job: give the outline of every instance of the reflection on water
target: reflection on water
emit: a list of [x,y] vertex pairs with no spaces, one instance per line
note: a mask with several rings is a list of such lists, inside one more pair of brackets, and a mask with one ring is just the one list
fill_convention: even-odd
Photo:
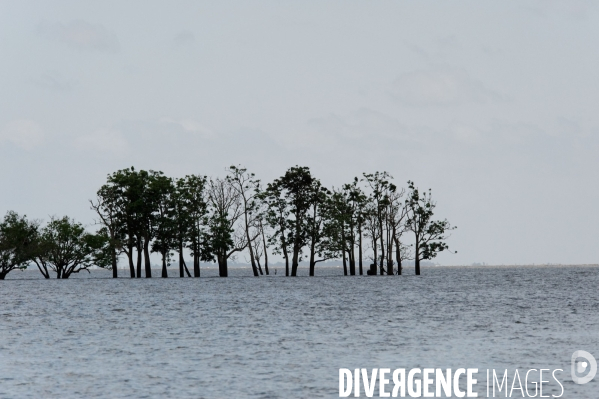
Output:
[[[250,269],[232,269],[230,278],[109,279],[110,272],[97,272],[69,280],[40,280],[38,271],[14,272],[0,284],[0,398],[158,397],[187,398],[338,398],[338,368],[478,367],[481,381],[486,368],[504,369],[561,368],[567,398],[596,398],[599,386],[597,379],[586,385],[574,385],[569,375],[570,355],[580,348],[599,357],[599,268],[585,267],[549,268],[480,268],[426,268],[421,276],[342,277],[342,269],[317,269],[322,277],[283,278],[281,268],[276,277],[250,278]],[[217,269],[203,270],[204,276],[217,274]],[[487,396],[482,383],[479,396]],[[559,394],[559,389],[544,394]]]

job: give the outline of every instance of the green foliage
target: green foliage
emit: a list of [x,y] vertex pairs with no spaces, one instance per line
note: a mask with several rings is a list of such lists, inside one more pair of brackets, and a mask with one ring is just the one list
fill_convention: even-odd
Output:
[[417,260],[422,259],[429,260],[434,258],[441,252],[449,249],[448,245],[444,242],[448,237],[449,231],[456,229],[446,220],[432,220],[437,203],[432,200],[432,194],[430,188],[428,191],[422,192],[416,187],[412,181],[408,181],[408,186],[410,191],[406,201],[406,205],[409,210],[407,224],[411,231],[415,233],[416,249],[415,256]]
[[177,234],[179,239],[191,250],[191,254],[198,259],[209,261],[213,260],[212,250],[210,244],[210,238],[208,232],[208,204],[206,200],[207,176],[189,175],[176,181],[175,202],[175,217],[177,221]]
[[36,241],[36,252],[34,260],[46,278],[49,277],[48,268],[57,273],[57,278],[67,279],[71,274],[86,270],[93,266],[105,268],[110,268],[110,239],[105,229],[101,230],[96,234],[87,233],[83,225],[65,216],[61,218],[52,217],[49,223],[43,227]]
[[19,216],[16,212],[8,211],[0,225],[0,279],[4,279],[9,272],[16,269],[25,269],[35,254],[35,242],[38,230],[38,224],[35,222],[29,222],[25,216]]

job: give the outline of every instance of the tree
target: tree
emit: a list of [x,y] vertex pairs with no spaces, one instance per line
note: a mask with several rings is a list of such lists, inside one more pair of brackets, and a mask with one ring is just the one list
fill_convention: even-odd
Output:
[[265,271],[266,275],[269,275],[268,260],[268,244],[265,233],[265,227],[263,221],[263,216],[262,212],[258,218],[258,222],[257,226],[260,234],[259,238],[260,238],[258,245],[259,244],[261,243],[263,247],[262,251],[264,255],[264,261]]
[[350,237],[351,220],[352,216],[351,207],[344,191],[342,190],[334,190],[330,198],[328,208],[328,220],[325,228],[326,234],[331,241],[331,245],[334,252],[341,254],[343,263],[344,275],[350,274],[355,275],[355,268],[348,273],[347,262],[348,256],[351,264],[351,255],[352,249],[350,248],[352,240]]
[[378,258],[379,227],[377,215],[377,211],[375,205],[370,202],[368,202],[365,208],[364,215],[364,224],[365,236],[370,238],[370,245],[373,252],[372,257],[373,264],[374,268],[374,274],[376,274],[376,269]]
[[38,231],[38,226],[37,222],[29,222],[25,216],[19,216],[16,212],[8,211],[0,225],[0,280],[3,280],[10,271],[17,269],[26,269],[28,264],[32,259],[35,254],[35,242]]
[[449,237],[448,233],[456,228],[451,226],[447,220],[442,220],[432,221],[436,204],[432,199],[431,190],[421,193],[411,180],[407,182],[410,190],[406,203],[408,214],[407,225],[414,234],[415,238],[414,258],[415,264],[415,275],[421,275],[420,260],[427,260],[435,258],[439,252],[450,249],[444,241]]
[[390,190],[387,195],[386,208],[384,213],[385,219],[385,229],[387,252],[387,274],[392,275],[394,270],[393,253],[393,248],[395,244],[396,259],[399,275],[402,271],[401,259],[402,259],[401,250],[405,249],[405,245],[401,244],[400,238],[406,229],[405,224],[407,216],[407,208],[402,200],[406,190],[402,188],[401,190],[398,189]]
[[[373,174],[364,174],[365,180],[371,189],[370,199],[368,200],[372,202],[372,208],[379,230],[377,234],[380,242],[380,246],[381,254],[379,267],[381,276],[385,272],[384,263],[386,259],[385,244],[389,245],[392,241],[390,239],[384,240],[387,238],[386,229],[387,215],[390,197],[398,188],[389,180],[393,177],[386,172],[376,172]],[[386,271],[388,275],[394,274],[392,268]],[[390,252],[388,246],[386,252]]]
[[[181,233],[185,233],[185,241],[191,251],[193,262],[194,277],[200,277],[200,261],[212,261],[213,258],[208,229],[209,228],[207,194],[207,177],[198,175],[189,175],[177,180],[176,187],[177,220]],[[179,252],[180,276],[183,277],[183,268],[187,269],[186,265],[183,258],[183,250],[184,242],[179,241]]]
[[[127,225],[120,207],[120,199],[117,186],[110,184],[105,184],[98,190],[96,202],[90,200],[91,209],[95,211],[100,218],[99,223],[105,227],[110,239],[109,244],[110,255],[113,278],[118,278],[118,271],[117,264],[118,256],[126,246],[126,235]],[[134,271],[131,257],[129,257],[131,270],[131,278],[135,277],[135,271]]]
[[171,179],[162,175],[156,175],[150,182],[150,189],[154,194],[154,201],[158,210],[153,217],[153,232],[154,240],[152,244],[152,252],[157,252],[161,254],[162,267],[161,278],[168,278],[167,266],[170,266],[171,254],[171,250],[179,245],[184,238],[185,234],[181,230],[185,221],[183,215],[177,211],[175,188]]
[[286,200],[282,195],[282,188],[275,182],[268,184],[266,190],[260,194],[265,207],[265,210],[262,216],[266,224],[273,229],[267,240],[269,241],[264,240],[265,246],[268,241],[273,247],[274,253],[283,255],[285,262],[286,276],[290,276],[289,263],[289,240],[287,236],[289,232],[289,206]]
[[211,247],[216,256],[219,267],[219,275],[222,277],[228,277],[228,259],[236,252],[242,251],[248,245],[244,232],[235,229],[236,223],[243,214],[243,204],[240,196],[229,180],[217,178],[209,181],[208,196],[211,212],[209,223],[210,236],[211,240]]
[[260,191],[260,181],[256,179],[254,173],[248,173],[246,168],[230,166],[228,172],[227,180],[236,192],[241,201],[243,214],[242,221],[245,238],[250,256],[250,260],[254,276],[259,276],[258,266],[254,252],[255,251],[253,243],[260,234],[256,229],[259,205]]
[[[329,215],[328,208],[331,192],[326,188],[322,186],[321,182],[317,179],[313,179],[310,190],[309,209],[307,217],[307,232],[309,243],[310,252],[309,259],[309,275],[314,277],[316,263],[335,257],[337,253],[334,248],[332,241],[326,233],[327,220]],[[316,259],[317,254],[321,259]]]
[[299,263],[301,259],[301,251],[307,243],[307,213],[310,207],[313,178],[308,167],[302,167],[296,166],[287,170],[286,174],[272,183],[266,188],[271,197],[269,203],[275,206],[275,213],[284,204],[285,211],[284,212],[288,217],[286,221],[280,224],[281,229],[280,233],[284,239],[292,248],[292,255],[291,276],[296,276]]
[[365,213],[368,199],[360,187],[358,178],[354,178],[351,184],[344,184],[341,189],[336,192],[334,204],[334,216],[339,224],[341,241],[339,247],[343,252],[344,269],[346,269],[346,257],[349,262],[349,275],[356,275],[356,262],[355,249],[358,248],[359,269],[359,273],[363,275],[363,270],[362,259],[363,255],[362,238],[362,231],[366,217]]
[[[164,201],[162,189],[165,190],[165,179],[167,179],[161,171],[148,171],[140,170],[138,173],[138,185],[141,201],[138,207],[140,219],[140,227],[139,234],[143,242],[143,248],[145,271],[145,278],[152,278],[150,254],[150,245],[157,233],[157,219],[161,217],[160,212],[161,201]],[[163,263],[163,277],[166,270]]]
[[[120,233],[116,236],[121,239],[122,243],[119,248],[127,255],[131,278],[141,278],[142,253],[143,249],[142,235],[144,198],[145,183],[138,171],[132,168],[119,170],[108,176],[106,184],[100,188],[96,205],[105,216],[114,215],[103,223],[108,229]],[[134,263],[134,247],[137,251],[137,269]]]
[[52,217],[49,223],[42,229],[37,239],[37,247],[34,261],[45,278],[49,278],[49,269],[55,271],[58,279],[68,279],[72,273],[78,273],[83,270],[87,270],[94,265],[103,268],[111,268],[110,251],[110,238],[105,229],[101,229],[96,235],[86,232],[84,226],[65,216],[59,219]]

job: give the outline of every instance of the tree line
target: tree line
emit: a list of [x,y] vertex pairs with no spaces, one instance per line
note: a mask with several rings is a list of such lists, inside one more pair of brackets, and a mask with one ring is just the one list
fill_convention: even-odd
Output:
[[[242,253],[247,256],[254,276],[269,275],[268,255],[283,256],[286,276],[296,276],[300,262],[308,261],[310,276],[314,276],[317,263],[332,259],[342,259],[344,275],[401,275],[405,261],[414,260],[415,274],[420,275],[420,261],[433,259],[441,252],[449,249],[446,240],[451,230],[456,229],[446,220],[433,219],[436,205],[430,189],[422,192],[409,180],[406,188],[399,188],[387,172],[366,173],[337,188],[328,188],[312,175],[308,167],[295,166],[288,169],[284,175],[265,185],[242,166],[230,166],[225,177],[208,178],[202,175],[188,175],[182,178],[172,178],[159,171],[137,170],[133,167],[116,171],[109,175],[89,204],[97,217],[97,231],[90,234],[83,225],[68,217],[51,217],[46,225],[9,211],[0,224],[0,280],[9,272],[35,264],[45,278],[50,278],[50,270],[63,279],[94,266],[112,270],[113,277],[118,278],[118,259],[127,259],[130,278],[152,277],[150,254],[157,253],[161,260],[161,277],[168,277],[167,268],[177,259],[180,277],[201,277],[201,263],[217,262],[221,278],[228,276],[228,261]],[[192,264],[186,264],[185,253],[191,256]]]

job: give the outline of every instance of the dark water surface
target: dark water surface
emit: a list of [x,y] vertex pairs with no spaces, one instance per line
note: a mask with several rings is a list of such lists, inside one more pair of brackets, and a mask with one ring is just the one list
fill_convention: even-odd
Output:
[[[479,368],[479,397],[485,397],[485,369],[564,369],[558,375],[565,388],[564,398],[599,398],[599,376],[586,385],[575,385],[570,378],[570,357],[575,350],[583,349],[599,357],[599,268],[588,267],[538,268],[438,268],[425,268],[423,276],[342,277],[340,269],[322,269],[318,271],[329,276],[288,278],[274,277],[252,278],[248,269],[233,269],[229,278],[110,279],[107,272],[96,272],[68,280],[40,280],[37,272],[12,272],[6,281],[0,281],[0,398],[338,398],[339,368]],[[561,389],[554,383],[544,395],[559,394]],[[214,269],[203,272],[214,275]]]

